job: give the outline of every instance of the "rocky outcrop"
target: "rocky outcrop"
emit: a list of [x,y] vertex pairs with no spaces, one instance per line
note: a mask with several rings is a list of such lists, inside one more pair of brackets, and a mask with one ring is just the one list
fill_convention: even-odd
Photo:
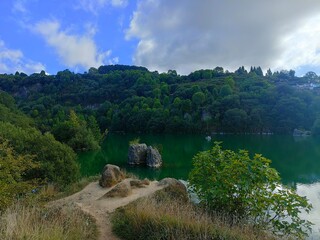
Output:
[[157,168],[161,167],[162,163],[162,158],[158,150],[150,146],[147,149],[147,154],[146,165],[149,167]]
[[164,186],[164,187],[163,191],[167,194],[173,199],[178,199],[182,201],[187,202],[189,201],[189,197],[187,189],[185,185],[180,181],[176,179],[172,178],[164,178],[157,184],[160,186]]
[[103,169],[101,178],[99,181],[100,186],[103,187],[111,187],[120,182],[125,178],[125,176],[121,171],[119,167],[115,165],[107,164]]
[[128,155],[128,163],[132,165],[138,165],[142,164],[146,165],[150,167],[157,168],[161,167],[162,163],[162,158],[158,150],[157,149],[150,146],[148,148],[146,144],[134,144],[129,146]]
[[132,165],[146,164],[147,154],[147,148],[148,148],[146,144],[134,144],[129,146],[128,155],[128,163]]
[[128,181],[123,181],[119,183],[113,188],[103,196],[102,195],[101,199],[106,198],[110,198],[121,197],[121,198],[129,196],[132,192],[132,187],[131,189],[130,182]]

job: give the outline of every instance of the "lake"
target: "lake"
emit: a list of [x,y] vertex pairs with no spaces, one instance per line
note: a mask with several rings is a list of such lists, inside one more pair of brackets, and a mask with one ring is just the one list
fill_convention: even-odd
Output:
[[[276,135],[213,135],[211,141],[207,141],[204,135],[172,135],[164,134],[158,135],[128,134],[124,135],[116,134],[109,134],[104,142],[100,151],[87,152],[79,155],[79,162],[81,165],[81,171],[83,176],[87,176],[99,174],[106,163],[117,165],[129,172],[133,173],[143,178],[146,177],[150,179],[161,179],[165,177],[173,177],[179,179],[187,180],[190,171],[192,167],[192,158],[197,152],[210,149],[213,145],[215,141],[221,141],[223,148],[232,150],[245,149],[252,153],[261,153],[263,156],[272,160],[271,166],[278,170],[284,184],[295,187],[298,193],[307,197],[313,205],[313,210],[306,218],[314,223],[314,232],[310,239],[319,239],[320,219],[320,138],[284,136]],[[157,170],[144,167],[133,167],[127,165],[127,157],[129,141],[139,137],[141,142],[151,145],[156,145],[162,148],[163,167]]]

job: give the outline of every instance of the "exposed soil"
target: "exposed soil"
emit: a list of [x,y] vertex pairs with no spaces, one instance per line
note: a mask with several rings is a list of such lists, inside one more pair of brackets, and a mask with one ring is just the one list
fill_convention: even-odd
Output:
[[[106,198],[100,199],[101,197],[113,188],[102,188],[97,181],[89,184],[81,191],[75,194],[59,200],[50,203],[54,205],[67,206],[77,206],[83,211],[89,214],[95,218],[96,222],[99,232],[99,240],[114,240],[119,239],[112,233],[111,229],[110,214],[118,208],[126,205],[142,197],[148,196],[154,193],[154,192],[163,188],[163,186],[158,186],[158,181],[153,181],[149,184],[142,188],[136,188],[132,189],[132,194],[127,197],[119,198]],[[122,181],[130,181],[130,179],[126,179]]]

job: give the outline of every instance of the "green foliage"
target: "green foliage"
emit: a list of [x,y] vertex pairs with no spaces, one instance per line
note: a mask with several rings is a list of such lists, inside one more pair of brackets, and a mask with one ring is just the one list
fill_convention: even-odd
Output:
[[[68,144],[78,151],[96,148],[101,136],[105,129],[112,131],[131,132],[205,132],[209,131],[222,132],[251,133],[271,132],[278,133],[291,133],[295,128],[309,130],[320,113],[319,94],[319,88],[307,89],[309,83],[317,84],[320,78],[314,73],[307,74],[303,77],[296,77],[293,71],[268,72],[268,76],[264,76],[261,67],[252,67],[249,73],[245,68],[241,67],[233,73],[226,71],[221,67],[199,70],[192,73],[187,76],[180,76],[174,70],[170,70],[166,73],[151,72],[142,67],[115,65],[89,69],[89,73],[81,74],[75,74],[68,70],[61,71],[54,75],[33,74],[29,76],[21,74],[11,75],[0,75],[0,88],[14,97],[20,109],[34,118],[37,128],[44,132],[53,132],[56,138]],[[0,118],[5,120],[12,119],[7,110],[13,110],[14,101],[8,94],[0,92],[0,103],[5,106],[0,108]],[[238,109],[239,124],[233,125],[232,120],[228,115],[234,115],[233,109]],[[15,118],[15,125],[33,125],[21,116],[20,120]],[[203,113],[210,115],[215,120],[203,122]],[[71,115],[70,110],[74,111],[75,116]],[[67,141],[61,140],[68,136]],[[67,134],[62,133],[67,129]],[[259,109],[258,115],[255,109]]]
[[205,99],[205,97],[204,93],[201,92],[197,92],[193,94],[192,98],[192,102],[196,105],[198,106],[204,103]]
[[53,133],[56,139],[66,144],[76,151],[83,151],[94,150],[99,148],[99,143],[101,136],[100,130],[94,117],[90,116],[88,119],[88,123],[84,120],[80,120],[74,110],[70,110],[69,120],[64,122],[60,122],[56,125],[55,125],[53,129]]
[[29,172],[35,170],[40,166],[33,161],[33,156],[29,155],[24,155],[16,153],[13,148],[8,145],[8,142],[0,138],[0,212],[7,208],[10,205],[19,197],[31,192],[31,190],[37,186],[37,181],[27,176]]
[[79,176],[79,167],[76,161],[76,155],[71,148],[55,140],[55,139],[50,133],[43,134],[34,128],[23,128],[15,126],[9,123],[0,122],[0,136],[8,140],[11,146],[14,146],[14,150],[19,154],[29,154],[34,156],[34,161],[40,163],[40,169],[31,173],[33,176],[46,180],[55,182],[63,186],[77,180]]
[[193,160],[194,167],[190,174],[190,182],[199,197],[202,204],[212,211],[225,213],[235,220],[247,221],[262,229],[269,230],[278,235],[289,235],[299,239],[305,237],[310,229],[311,223],[300,218],[299,214],[302,210],[309,212],[312,206],[308,203],[307,199],[296,194],[294,190],[281,186],[279,174],[276,170],[270,167],[270,161],[257,153],[252,159],[246,150],[239,150],[239,152],[234,152],[230,150],[223,150],[217,141],[211,150],[198,153]]
[[136,138],[130,141],[129,142],[129,146],[139,144],[140,142],[140,138]]

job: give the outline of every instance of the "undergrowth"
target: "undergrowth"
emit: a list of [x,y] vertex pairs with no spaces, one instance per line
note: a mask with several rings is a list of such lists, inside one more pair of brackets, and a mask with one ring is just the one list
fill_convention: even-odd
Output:
[[97,229],[94,221],[90,216],[85,214],[79,209],[72,207],[68,207],[60,208],[56,207],[46,208],[41,208],[33,206],[27,206],[18,203],[7,209],[0,217],[0,239],[9,240],[21,240],[19,239],[28,240],[78,240],[97,239]]
[[185,240],[212,239],[245,240],[260,239],[258,240],[274,239],[266,233],[256,230],[250,226],[242,224],[230,226],[229,221],[221,216],[210,216],[203,210],[196,206],[185,201],[179,200],[161,191],[154,196],[142,199],[137,201],[117,210],[112,216],[113,232],[122,239],[129,240],[156,240],[160,239],[177,240],[181,239]]

